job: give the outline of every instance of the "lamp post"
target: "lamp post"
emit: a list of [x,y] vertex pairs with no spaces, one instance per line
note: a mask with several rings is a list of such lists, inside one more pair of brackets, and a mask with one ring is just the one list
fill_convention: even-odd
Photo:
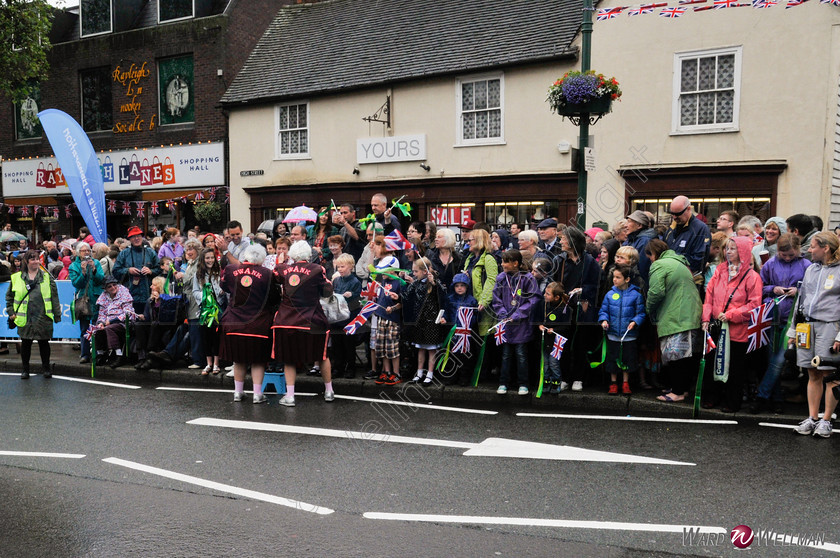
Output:
[[[581,114],[580,122],[578,158],[578,184],[576,224],[581,231],[586,229],[586,211],[588,175],[585,165],[585,150],[588,146],[589,126],[589,113]],[[581,28],[581,73],[590,70],[591,58],[592,12],[594,11],[593,0],[583,0],[583,18]]]

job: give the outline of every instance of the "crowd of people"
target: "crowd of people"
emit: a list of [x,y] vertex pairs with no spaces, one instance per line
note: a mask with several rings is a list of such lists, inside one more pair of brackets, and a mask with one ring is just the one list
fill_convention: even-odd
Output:
[[[234,381],[234,399],[241,402],[249,370],[254,388],[253,403],[265,402],[261,387],[264,371],[284,370],[288,390],[279,403],[295,406],[294,387],[297,373],[323,376],[326,401],[333,401],[332,376],[354,377],[363,365],[366,378],[382,385],[493,382],[499,393],[582,391],[585,381],[616,395],[661,388],[658,399],[667,405],[686,401],[703,362],[702,406],[734,413],[748,400],[752,412],[784,410],[781,379],[787,370],[806,369],[808,413],[796,432],[828,437],[837,400],[824,383],[833,368],[811,363],[840,349],[840,256],[837,232],[824,232],[820,218],[802,214],[761,220],[728,210],[718,216],[714,234],[686,196],[676,196],[669,206],[670,224],[657,223],[653,214],[636,210],[613,226],[581,230],[547,218],[527,228],[517,223],[499,229],[469,220],[460,225],[460,240],[450,228],[437,229],[432,222],[413,221],[405,228],[384,195],[376,193],[371,200],[372,213],[363,219],[351,204],[321,208],[315,223],[275,221],[272,230],[246,234],[239,222],[231,221],[221,234],[171,229],[149,239],[138,226],[110,245],[97,244],[83,228],[73,249],[61,250],[51,240],[35,251],[24,245],[0,271],[12,272],[6,309],[22,340],[23,378],[28,377],[32,342],[38,340],[45,375],[49,373],[51,325],[61,319],[55,279],[70,279],[76,292],[71,315],[80,322],[81,362],[97,361],[117,368],[131,359],[139,371],[184,360],[201,375],[217,375],[228,362]],[[754,328],[758,308],[773,327]]]

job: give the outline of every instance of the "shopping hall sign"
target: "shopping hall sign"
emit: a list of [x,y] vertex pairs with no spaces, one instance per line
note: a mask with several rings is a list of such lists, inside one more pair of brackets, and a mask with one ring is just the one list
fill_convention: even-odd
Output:
[[[168,189],[195,188],[224,185],[224,144],[220,142],[208,144],[119,151],[112,151],[97,154],[106,192],[131,191],[141,188]],[[69,192],[61,170],[53,157],[3,161],[2,168],[3,195],[7,197]]]

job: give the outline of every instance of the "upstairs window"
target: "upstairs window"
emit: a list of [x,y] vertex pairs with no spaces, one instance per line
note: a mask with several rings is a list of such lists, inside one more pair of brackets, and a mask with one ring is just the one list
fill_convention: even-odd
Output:
[[738,118],[739,112],[741,60],[741,47],[677,54],[675,58],[674,84],[675,96],[672,118],[672,133],[679,134],[726,132],[736,131],[740,128]]
[[81,0],[80,5],[80,31],[81,37],[86,37],[112,32],[112,4],[111,0]]
[[158,5],[158,21],[162,23],[186,19],[194,17],[194,0],[159,0]]
[[458,127],[458,145],[465,145],[500,144],[504,142],[503,117],[503,78],[500,74],[496,76],[465,79],[458,80],[457,103]]
[[83,129],[87,132],[106,131],[112,130],[114,125],[112,105],[112,96],[111,89],[112,79],[110,67],[101,67],[83,71],[80,73],[82,120]]
[[278,105],[275,109],[276,117],[276,159],[292,159],[309,158],[309,126],[308,103]]
[[41,108],[41,98],[39,85],[35,83],[26,98],[21,102],[14,105],[15,119],[15,140],[24,140],[41,138],[43,134],[43,130],[39,119],[37,115]]

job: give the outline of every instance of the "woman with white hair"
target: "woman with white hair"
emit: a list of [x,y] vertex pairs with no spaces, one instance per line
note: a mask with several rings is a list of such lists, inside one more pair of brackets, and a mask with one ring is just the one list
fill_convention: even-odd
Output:
[[535,258],[539,248],[539,237],[536,231],[529,229],[520,232],[517,236],[519,245],[519,249],[523,258],[523,264],[529,267]]
[[460,272],[462,262],[460,256],[454,248],[456,244],[456,240],[454,232],[450,229],[441,229],[436,232],[434,239],[434,247],[429,249],[428,256],[435,274],[441,284],[451,292],[452,280],[455,274]]
[[274,358],[284,363],[284,369],[287,393],[280,399],[279,404],[290,407],[295,406],[294,389],[297,369],[305,363],[314,362],[318,365],[325,384],[325,401],[330,402],[335,399],[331,378],[331,368],[327,353],[329,323],[320,304],[320,297],[329,296],[333,293],[332,284],[328,281],[323,266],[309,262],[312,249],[306,241],[296,241],[288,251],[293,264],[277,264],[274,271],[275,277],[282,287],[282,294],[279,308],[274,316],[273,337]]
[[272,318],[277,301],[272,272],[261,265],[266,257],[265,248],[255,243],[244,250],[239,264],[229,264],[224,270],[221,287],[228,295],[229,303],[220,321],[219,334],[220,339],[219,358],[233,362],[235,391],[233,401],[238,402],[243,400],[246,369],[250,365],[254,391],[253,400],[255,404],[267,402],[266,396],[262,392],[262,383],[266,364],[270,358],[271,348],[270,334]]
[[87,330],[91,323],[96,323],[98,316],[98,309],[96,301],[102,293],[104,288],[105,275],[99,261],[92,257],[92,248],[87,242],[79,241],[75,246],[76,256],[69,267],[69,279],[76,290],[71,312],[71,320],[79,322],[80,329],[81,345],[80,363],[89,363],[91,359],[91,347],[90,340],[83,335]]

